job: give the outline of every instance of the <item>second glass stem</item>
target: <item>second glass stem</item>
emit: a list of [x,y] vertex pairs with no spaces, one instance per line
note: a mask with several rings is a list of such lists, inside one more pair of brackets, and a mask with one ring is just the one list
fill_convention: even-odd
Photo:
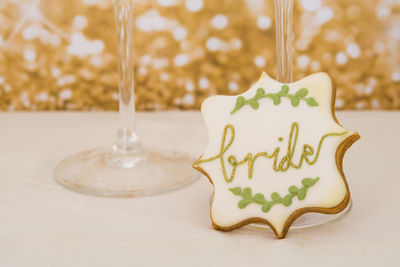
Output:
[[277,81],[284,83],[292,83],[292,32],[293,10],[293,0],[275,0],[275,12],[276,34],[276,46],[277,68]]

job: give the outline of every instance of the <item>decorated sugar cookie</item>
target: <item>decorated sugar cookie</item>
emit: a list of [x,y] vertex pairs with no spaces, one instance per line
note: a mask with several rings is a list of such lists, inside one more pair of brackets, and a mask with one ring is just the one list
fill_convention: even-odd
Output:
[[203,102],[201,110],[208,130],[209,142],[204,154],[192,165],[207,177],[214,186],[214,192],[211,208],[211,218],[214,229],[231,230],[250,223],[262,223],[270,226],[278,238],[284,238],[293,222],[305,212],[338,213],[348,205],[350,198],[350,192],[342,168],[342,161],[345,151],[359,138],[358,134],[342,127],[338,122],[334,113],[335,92],[330,78],[326,73],[316,73],[294,83],[284,84],[276,81],[263,72],[259,80],[246,92],[238,96],[211,96]]

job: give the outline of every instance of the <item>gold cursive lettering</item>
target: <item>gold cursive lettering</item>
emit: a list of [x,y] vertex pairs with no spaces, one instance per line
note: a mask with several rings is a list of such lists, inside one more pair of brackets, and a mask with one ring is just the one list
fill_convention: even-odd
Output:
[[[269,159],[273,158],[273,163],[272,167],[275,172],[285,172],[291,167],[295,169],[300,169],[305,161],[308,165],[312,165],[316,163],[319,157],[323,142],[327,137],[334,136],[340,136],[345,134],[348,132],[336,133],[328,133],[322,136],[319,141],[314,158],[310,159],[309,157],[314,155],[315,150],[310,144],[304,144],[299,160],[297,164],[293,162],[294,155],[297,144],[299,132],[299,126],[298,122],[293,122],[289,133],[287,149],[286,155],[279,160],[280,147],[276,147],[270,155],[266,152],[258,152],[253,157],[252,153],[247,153],[243,159],[239,161],[237,159],[234,155],[229,155],[227,158],[227,162],[233,167],[229,176],[225,167],[224,156],[233,143],[235,136],[235,130],[233,125],[229,124],[224,127],[220,149],[218,154],[212,157],[205,159],[200,159],[194,163],[197,165],[205,162],[209,162],[218,159],[220,160],[221,167],[224,179],[228,183],[234,180],[237,167],[244,164],[248,163],[248,178],[251,179],[253,174],[255,160],[261,157]],[[282,141],[281,137],[278,141]]]

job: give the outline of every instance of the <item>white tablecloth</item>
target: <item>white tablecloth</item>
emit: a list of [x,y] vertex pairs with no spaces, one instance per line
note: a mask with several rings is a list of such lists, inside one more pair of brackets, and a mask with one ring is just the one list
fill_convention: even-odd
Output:
[[[309,229],[290,231],[285,240],[277,240],[271,231],[243,228],[229,233],[212,230],[209,217],[209,202],[212,186],[204,176],[187,188],[162,195],[132,199],[115,199],[86,196],[62,188],[53,180],[52,171],[56,164],[71,153],[111,143],[117,123],[117,113],[1,113],[0,119],[0,266],[97,266],[252,266],[399,266],[400,242],[400,112],[338,112],[338,118],[346,128],[359,131],[361,139],[350,148],[345,157],[344,166],[352,194],[353,207],[349,215],[339,222]],[[206,130],[198,112],[166,112],[138,114],[139,130],[145,143],[153,147],[178,148],[197,156],[201,154],[207,141]]]

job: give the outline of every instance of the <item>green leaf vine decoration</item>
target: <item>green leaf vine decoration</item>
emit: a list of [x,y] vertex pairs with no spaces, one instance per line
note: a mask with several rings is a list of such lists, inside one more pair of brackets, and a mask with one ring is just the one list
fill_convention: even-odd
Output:
[[230,113],[233,114],[240,109],[245,105],[250,105],[254,109],[259,109],[259,104],[258,100],[265,98],[271,98],[275,106],[281,104],[281,97],[285,97],[289,98],[291,103],[293,107],[297,107],[302,99],[304,101],[310,106],[318,106],[318,102],[312,97],[305,97],[308,95],[308,91],[305,87],[300,89],[294,94],[289,94],[289,85],[282,85],[281,90],[277,93],[270,93],[266,94],[264,88],[258,88],[254,97],[246,100],[243,96],[237,96],[236,103],[234,108]]
[[242,199],[238,203],[238,208],[243,209],[248,205],[252,203],[258,204],[262,206],[262,211],[266,213],[270,210],[273,205],[278,204],[283,204],[286,208],[292,204],[292,200],[296,195],[299,200],[304,200],[306,196],[308,188],[314,185],[321,178],[317,177],[318,178],[304,178],[301,182],[303,186],[300,188],[294,185],[290,186],[288,190],[290,192],[282,197],[276,191],[271,194],[271,201],[266,200],[263,194],[259,193],[252,195],[252,191],[251,188],[247,187],[243,189],[239,187],[230,188],[229,190],[235,195],[242,197]]

